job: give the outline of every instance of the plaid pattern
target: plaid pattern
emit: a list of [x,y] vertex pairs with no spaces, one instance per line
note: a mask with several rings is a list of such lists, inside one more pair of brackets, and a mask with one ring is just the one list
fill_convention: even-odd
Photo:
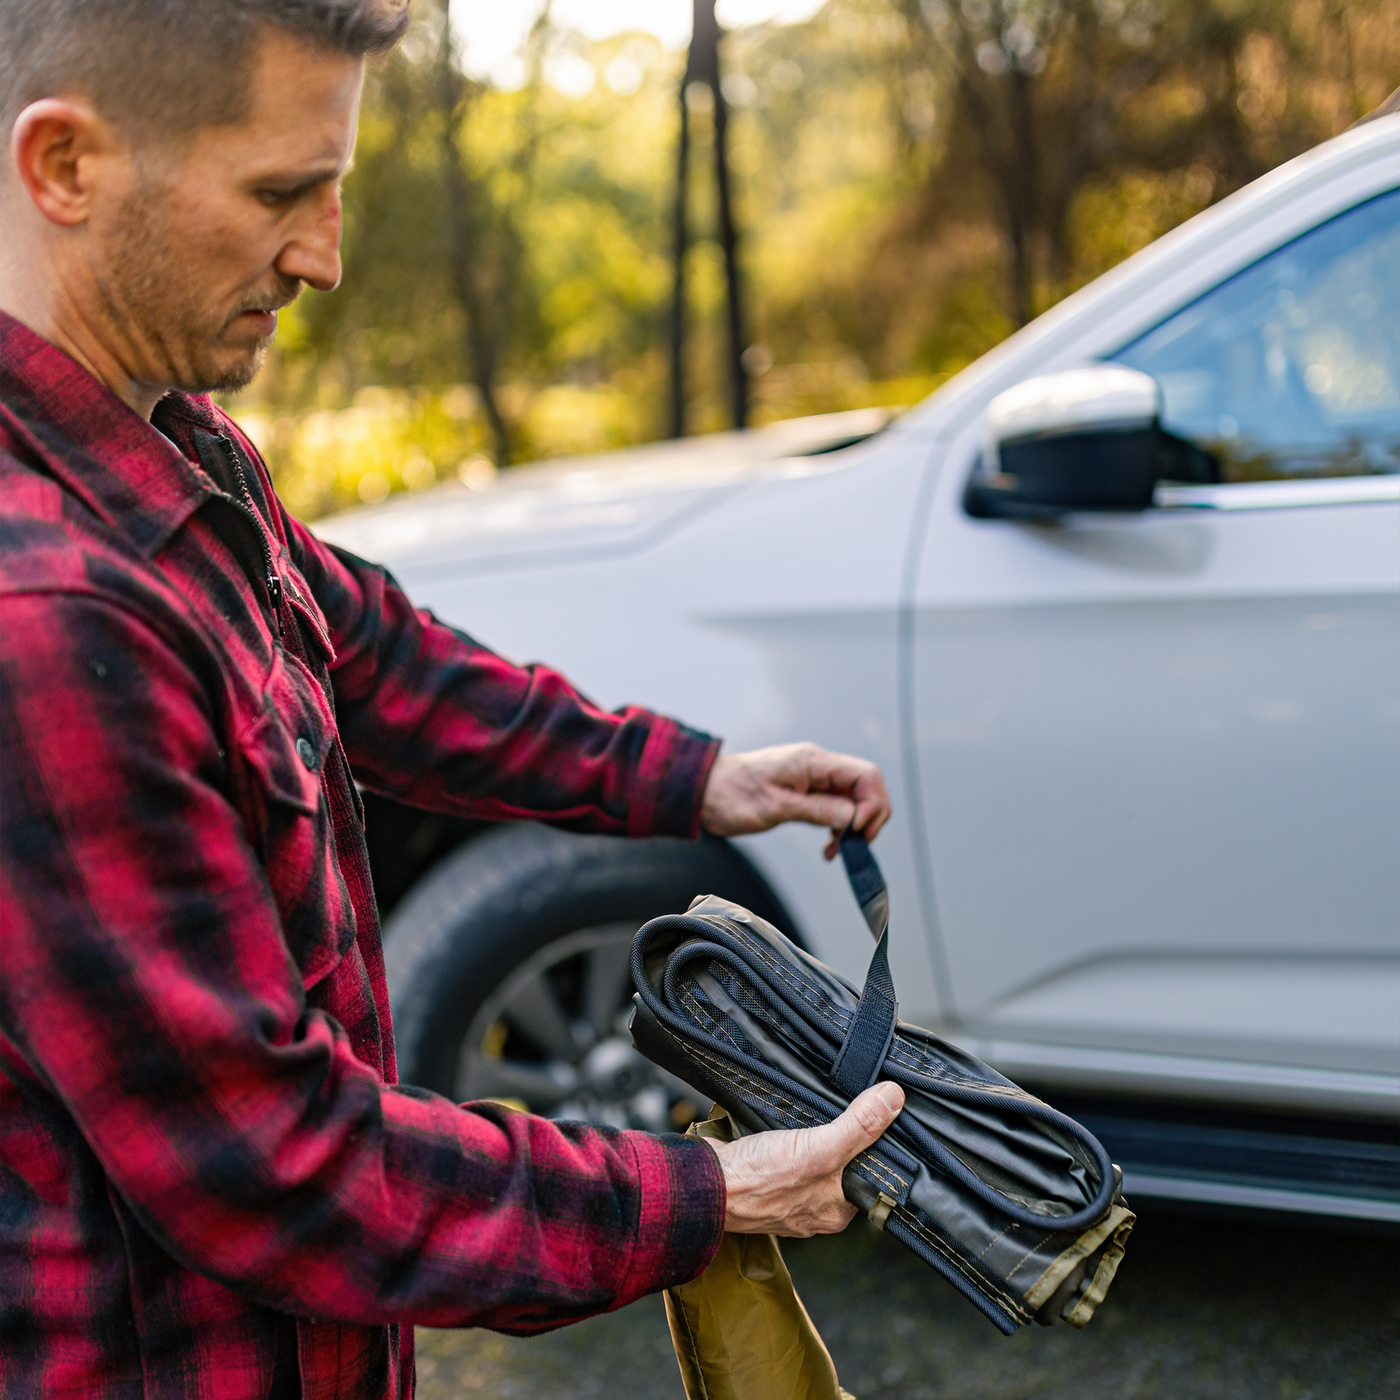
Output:
[[161,437],[63,353],[0,313],[0,1362],[4,1395],[264,1397],[294,1331],[307,1400],[412,1393],[412,1323],[535,1332],[616,1307],[700,1273],[721,1238],[724,1184],[702,1144],[546,1121],[490,1105],[460,1106],[396,1083],[383,964],[354,776],[370,788],[423,807],[486,818],[538,817],[594,833],[693,835],[715,741],[642,710],[602,713],[547,668],[514,666],[412,606],[386,573],[318,541],[281,509],[257,452],[207,399],[170,394],[155,415]]

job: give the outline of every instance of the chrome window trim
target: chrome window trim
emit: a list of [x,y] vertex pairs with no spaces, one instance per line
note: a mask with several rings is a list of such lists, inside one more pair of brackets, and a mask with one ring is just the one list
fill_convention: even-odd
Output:
[[1154,495],[1154,506],[1160,509],[1177,510],[1185,509],[1233,511],[1373,503],[1400,502],[1400,475],[1369,476],[1267,481],[1201,486],[1157,486]]

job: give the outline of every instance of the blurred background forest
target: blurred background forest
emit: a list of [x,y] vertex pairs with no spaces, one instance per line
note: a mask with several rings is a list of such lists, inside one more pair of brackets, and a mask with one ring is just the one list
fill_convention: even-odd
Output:
[[[753,423],[844,408],[912,404],[1027,320],[1167,230],[1286,159],[1345,129],[1400,83],[1398,0],[830,0],[804,22],[751,24],[727,32],[720,48],[746,317]],[[676,147],[685,52],[639,30],[591,39],[556,19],[547,0],[497,0],[534,17],[509,81],[466,75],[457,59],[474,6],[455,4],[449,30],[442,0],[414,0],[415,22],[401,50],[369,76],[355,166],[345,185],[345,281],[335,294],[308,293],[284,313],[265,372],[229,405],[268,456],[288,505],[304,517],[454,477],[479,488],[510,463],[647,441],[666,435]],[[692,146],[686,416],[690,432],[728,427],[723,328],[724,275],[709,162],[715,103],[708,87],[686,86]]]

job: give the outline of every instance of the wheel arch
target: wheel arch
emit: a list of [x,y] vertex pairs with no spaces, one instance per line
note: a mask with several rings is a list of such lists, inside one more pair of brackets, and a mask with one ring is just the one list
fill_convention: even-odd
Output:
[[[366,804],[372,868],[384,923],[386,969],[403,1077],[435,1087],[450,1073],[433,1047],[450,1043],[455,998],[440,995],[442,985],[452,983],[456,956],[451,931],[469,922],[478,930],[498,922],[503,931],[500,949],[477,966],[480,978],[505,977],[517,955],[508,932],[527,921],[534,936],[558,936],[599,923],[679,912],[694,895],[720,892],[768,920],[801,945],[800,935],[787,908],[749,858],[726,840],[704,834],[697,842],[664,837],[636,840],[573,833],[533,823],[466,822],[434,816],[375,797]],[[658,879],[674,893],[664,902],[655,895]]]

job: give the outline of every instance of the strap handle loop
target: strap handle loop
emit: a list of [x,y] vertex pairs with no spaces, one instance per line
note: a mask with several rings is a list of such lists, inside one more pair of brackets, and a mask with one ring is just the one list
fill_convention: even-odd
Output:
[[852,1097],[876,1082],[893,1041],[898,1007],[888,963],[888,930],[889,896],[884,878],[863,834],[848,826],[840,839],[840,850],[850,885],[876,943],[857,1011],[830,1071],[833,1084]]

